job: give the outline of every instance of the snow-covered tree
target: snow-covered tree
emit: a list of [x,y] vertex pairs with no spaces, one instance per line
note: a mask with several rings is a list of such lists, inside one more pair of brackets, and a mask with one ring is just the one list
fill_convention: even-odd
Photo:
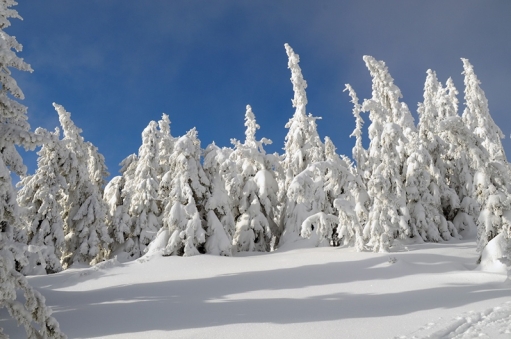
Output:
[[67,192],[67,183],[60,170],[63,161],[67,156],[68,151],[60,142],[60,131],[57,127],[54,133],[48,133],[45,129],[38,128],[35,133],[45,137],[47,141],[38,153],[38,166],[35,174],[23,177],[19,184],[20,188],[17,199],[22,212],[23,227],[27,235],[26,243],[35,250],[29,252],[29,265],[23,270],[23,274],[33,274],[54,273],[62,270],[60,260],[64,246],[64,222],[62,218],[63,210],[59,202],[64,192]]
[[[295,113],[285,126],[288,130],[285,140],[284,153],[281,164],[284,174],[283,178],[279,181],[279,196],[281,204],[280,219],[280,228],[285,232],[284,242],[294,238],[300,234],[300,228],[303,220],[307,215],[295,210],[295,198],[291,196],[290,187],[295,178],[305,171],[309,165],[316,162],[325,160],[324,152],[324,146],[318,134],[316,120],[321,119],[306,113],[307,98],[306,93],[307,84],[303,77],[301,69],[299,65],[300,58],[288,44],[284,44],[288,58],[288,67],[291,71],[291,82],[293,86],[294,96],[292,100],[292,104],[295,109]],[[308,183],[312,186],[312,181]]]
[[163,114],[162,119],[157,122],[151,121],[142,133],[142,144],[139,149],[138,155],[132,154],[122,161],[121,176],[113,178],[106,188],[104,198],[109,207],[108,224],[115,235],[113,237],[115,241],[112,245],[113,254],[125,256],[129,258],[138,258],[144,253],[149,243],[154,240],[162,225],[160,217],[163,206],[162,201],[168,198],[168,192],[159,188],[163,176],[170,170],[170,160],[175,141],[170,132],[170,120],[167,114]]
[[[316,246],[347,244],[355,245],[359,251],[364,248],[362,229],[357,213],[360,207],[357,200],[364,195],[362,181],[352,166],[351,162],[346,158],[341,159],[335,152],[335,147],[330,139],[325,137],[325,161],[316,162],[308,166],[306,170],[299,174],[291,184],[288,191],[288,203],[287,210],[291,221],[287,223],[283,237],[288,241],[295,237],[298,230],[301,237],[311,239]],[[293,225],[299,225],[299,229],[294,228]]]
[[159,188],[158,173],[159,166],[158,153],[159,137],[158,124],[152,120],[142,133],[142,144],[139,149],[138,159],[132,185],[133,191],[130,201],[129,212],[132,218],[134,225],[134,235],[139,239],[136,239],[140,252],[137,257],[143,253],[146,247],[155,237],[158,231],[161,227],[161,222],[159,218],[161,211],[160,199],[158,193]]
[[353,110],[353,114],[355,118],[355,128],[350,137],[355,137],[356,139],[355,145],[352,150],[353,159],[357,162],[357,169],[362,176],[365,169],[365,165],[367,156],[367,152],[364,148],[362,142],[362,129],[364,121],[360,114],[362,111],[362,106],[359,102],[357,95],[354,89],[347,83],[344,91],[348,91],[352,102],[354,106]]
[[[0,308],[5,307],[18,324],[23,325],[29,338],[65,338],[64,334],[60,331],[58,322],[51,316],[51,311],[45,304],[45,299],[29,285],[25,277],[20,273],[16,271],[16,265],[22,263],[27,264],[24,254],[13,240],[14,228],[20,223],[16,198],[16,193],[13,187],[10,170],[21,176],[25,174],[26,169],[19,154],[14,145],[22,146],[31,150],[42,141],[41,137],[30,132],[30,127],[27,120],[26,107],[15,100],[24,98],[23,93],[11,75],[11,68],[17,69],[21,71],[31,71],[31,67],[15,54],[23,48],[14,38],[5,33],[4,29],[10,26],[10,18],[22,19],[15,10],[10,8],[18,3],[12,0],[0,0],[0,70],[0,144]],[[26,299],[24,305],[17,300],[17,290],[21,291]],[[7,336],[0,327],[0,337]]]
[[220,148],[212,142],[206,149],[204,153],[204,161],[203,168],[209,179],[210,183],[210,188],[205,207],[207,224],[207,238],[205,246],[207,253],[228,256],[232,255],[232,244],[235,231],[235,223],[232,211],[233,207],[233,200],[229,194],[231,187],[236,184],[237,174],[236,164],[230,157],[233,151],[231,148]]
[[60,202],[63,208],[63,217],[65,224],[64,232],[65,236],[65,248],[63,252],[61,262],[65,269],[75,262],[89,263],[93,264],[107,256],[109,244],[112,242],[105,223],[107,208],[102,198],[103,188],[97,185],[104,182],[103,176],[107,173],[103,158],[92,144],[84,141],[81,132],[71,119],[71,114],[60,105],[54,103],[65,137],[60,141],[67,150],[68,158],[61,160],[61,175],[65,178],[67,185],[66,191]]
[[480,87],[480,83],[469,60],[462,58],[464,70],[465,98],[465,108],[462,117],[468,129],[480,138],[483,146],[489,153],[490,161],[502,161],[507,163],[507,161],[501,140],[504,138],[504,134],[494,121],[491,116],[489,111],[488,102],[484,92]]
[[413,236],[425,241],[433,241],[448,240],[452,237],[458,237],[457,230],[448,218],[450,212],[459,208],[459,199],[455,191],[449,187],[446,181],[446,166],[442,157],[447,146],[444,140],[438,135],[439,131],[438,124],[441,114],[443,99],[443,88],[434,71],[428,70],[424,90],[424,102],[419,104],[418,111],[420,119],[418,126],[418,133],[410,134],[410,153],[406,161],[405,185],[407,196],[407,203],[410,213],[410,225]]
[[206,240],[206,233],[204,229],[206,224],[205,217],[205,205],[210,183],[201,165],[201,152],[200,141],[197,135],[197,131],[193,128],[175,142],[174,149],[170,159],[170,169],[163,177],[159,188],[169,197],[163,201],[164,210],[162,214],[163,226],[162,231],[168,232],[169,238],[163,253],[167,255],[178,255],[191,256],[204,252],[204,244]]
[[486,97],[484,92],[480,87],[480,82],[474,72],[473,67],[467,59],[462,59],[464,68],[465,98],[465,109],[462,117],[467,127],[476,137],[476,145],[481,151],[483,166],[475,167],[474,182],[474,195],[481,207],[481,212],[477,220],[478,230],[478,250],[482,250],[488,242],[501,232],[506,232],[511,226],[511,221],[509,217],[511,213],[511,204],[510,183],[511,173],[501,141],[504,137],[503,133],[495,123],[490,114]]
[[264,144],[270,144],[271,140],[264,138],[256,141],[255,134],[260,127],[256,122],[251,106],[247,105],[245,114],[246,138],[243,144],[236,140],[231,140],[235,147],[235,151],[231,154],[231,158],[236,164],[238,176],[237,183],[239,187],[239,198],[234,200],[234,215],[236,222],[236,229],[233,242],[236,251],[270,251],[273,240],[273,246],[282,233],[275,221],[276,207],[278,203],[278,186],[275,171],[279,166],[279,158],[274,154],[266,154]]
[[131,154],[121,162],[121,175],[112,178],[105,188],[103,198],[108,207],[108,211],[106,220],[106,224],[110,232],[110,235],[113,240],[111,247],[111,255],[126,255],[127,258],[138,258],[140,255],[140,250],[138,242],[138,238],[135,234],[135,226],[129,213],[131,198],[135,191],[134,182],[135,173],[138,159],[135,154]]
[[316,120],[321,118],[306,114],[307,97],[306,92],[307,84],[303,77],[299,63],[300,59],[298,54],[294,53],[293,49],[287,44],[284,45],[288,56],[288,67],[291,71],[291,81],[293,86],[294,96],[292,100],[293,107],[296,109],[294,115],[288,122],[285,127],[289,129],[285,139],[285,144],[284,148],[285,152],[283,157],[282,166],[286,176],[285,181],[282,187],[285,192],[295,176],[306,168],[311,163],[324,160],[324,146],[317,132]]
[[364,60],[372,76],[372,98],[364,101],[362,109],[370,112],[369,116],[371,123],[368,130],[370,142],[366,167],[364,174],[367,184],[367,190],[373,202],[364,231],[364,237],[369,240],[368,245],[372,247],[374,251],[387,251],[392,244],[393,239],[399,236],[413,236],[409,223],[409,213],[406,204],[406,194],[403,179],[403,170],[406,157],[409,151],[406,147],[408,140],[406,136],[415,133],[415,128],[412,117],[406,105],[400,102],[401,92],[394,83],[384,62],[365,55]]
[[162,114],[162,119],[158,121],[159,131],[158,156],[158,163],[159,165],[157,173],[158,173],[158,182],[160,182],[163,176],[167,173],[170,168],[170,157],[173,151],[174,141],[175,143],[175,138],[172,137],[170,127],[170,120],[168,114]]

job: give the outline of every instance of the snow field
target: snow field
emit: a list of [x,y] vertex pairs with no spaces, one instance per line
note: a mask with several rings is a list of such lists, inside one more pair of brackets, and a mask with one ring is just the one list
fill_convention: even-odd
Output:
[[[45,296],[64,332],[71,338],[249,338],[301,338],[324,337],[364,338],[469,338],[474,333],[486,333],[491,338],[505,338],[509,329],[511,286],[503,274],[474,270],[477,258],[474,240],[445,243],[395,246],[398,251],[385,254],[357,252],[352,248],[332,248],[292,249],[263,254],[248,254],[232,257],[205,255],[189,257],[162,257],[158,252],[124,264],[113,259],[91,268],[73,268],[54,275],[29,277],[29,282]],[[0,324],[12,338],[24,337],[24,330],[15,326],[12,320],[3,320]],[[0,319],[8,319],[6,311],[1,310]]]

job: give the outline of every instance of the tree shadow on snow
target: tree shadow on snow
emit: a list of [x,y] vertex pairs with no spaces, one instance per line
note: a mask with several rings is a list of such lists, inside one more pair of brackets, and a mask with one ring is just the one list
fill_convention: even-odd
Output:
[[[347,293],[348,283],[370,281],[376,284],[392,284],[384,281],[417,274],[431,275],[453,272],[467,272],[458,258],[444,255],[407,252],[404,256],[399,255],[396,264],[388,263],[386,257],[373,257],[362,260],[338,262],[272,270],[231,274],[199,279],[178,280],[130,285],[122,285],[91,291],[58,291],[46,288],[41,291],[54,311],[54,315],[59,321],[64,332],[71,337],[96,337],[124,333],[134,333],[151,330],[162,330],[167,331],[244,323],[277,323],[281,324],[314,322],[341,319],[395,316],[428,309],[457,307],[484,300],[510,296],[510,286],[495,282],[487,283],[461,284],[413,290],[414,286],[402,288],[403,292],[388,293],[364,291],[355,293]],[[303,292],[289,290],[316,287],[312,290],[315,295],[299,297]],[[459,261],[459,267],[452,264]],[[405,281],[400,283],[411,284]]]

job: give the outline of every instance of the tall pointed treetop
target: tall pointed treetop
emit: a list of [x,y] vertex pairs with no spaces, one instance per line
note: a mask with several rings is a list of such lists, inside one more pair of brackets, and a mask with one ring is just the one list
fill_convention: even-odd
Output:
[[305,90],[307,87],[307,83],[304,79],[299,64],[300,59],[298,54],[295,54],[293,49],[286,42],[285,46],[286,52],[288,56],[288,67],[291,71],[291,77],[290,79],[293,85],[294,94],[294,98],[292,100],[293,106],[297,109],[295,114],[306,115],[307,96]]
[[481,88],[480,83],[469,60],[462,58],[464,68],[465,98],[465,103],[466,107],[463,114],[463,119],[469,130],[483,140],[483,146],[489,151],[491,160],[506,160],[505,155],[501,140],[505,137],[500,128],[496,125],[490,114],[487,99],[484,92]]
[[354,106],[352,112],[355,118],[355,128],[350,137],[355,137],[356,141],[355,145],[352,150],[352,154],[354,159],[357,163],[357,167],[361,168],[364,166],[365,158],[365,150],[362,144],[362,129],[364,121],[360,114],[362,111],[362,106],[359,102],[359,100],[355,91],[348,83],[346,86],[344,91],[348,91],[352,102]]
[[71,113],[66,111],[63,106],[53,102],[53,105],[56,110],[58,114],[60,123],[63,129],[64,139],[68,139],[80,141],[83,141],[83,137],[81,136],[82,130],[75,125],[71,118]]
[[[401,126],[405,131],[408,127],[413,130],[415,128],[413,119],[407,106],[398,100],[402,98],[402,94],[399,88],[394,84],[394,80],[388,71],[386,64],[382,61],[377,61],[374,57],[366,55],[363,58],[369,71],[373,80],[372,83],[372,99],[369,101],[377,101],[382,107],[384,116],[379,118],[382,121],[395,123]],[[370,109],[364,108],[366,111]]]
[[245,133],[246,137],[245,144],[248,146],[253,147],[257,147],[255,136],[256,132],[260,127],[256,122],[254,112],[253,114],[252,109],[250,105],[246,105],[245,123],[246,129]]

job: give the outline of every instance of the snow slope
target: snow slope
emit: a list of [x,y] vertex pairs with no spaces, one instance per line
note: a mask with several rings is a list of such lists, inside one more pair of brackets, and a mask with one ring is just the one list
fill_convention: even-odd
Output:
[[[388,254],[360,253],[350,248],[307,248],[231,257],[204,255],[189,257],[161,257],[157,253],[126,264],[111,260],[90,268],[73,268],[55,275],[32,277],[28,280],[43,293],[66,334],[71,338],[309,338],[317,337],[356,338],[470,338],[484,334],[490,338],[511,338],[511,285],[505,274],[485,272],[474,268],[477,257],[474,240],[447,243],[398,245],[396,251]],[[15,327],[3,308],[0,312],[0,325],[13,338],[24,338],[24,329]]]

